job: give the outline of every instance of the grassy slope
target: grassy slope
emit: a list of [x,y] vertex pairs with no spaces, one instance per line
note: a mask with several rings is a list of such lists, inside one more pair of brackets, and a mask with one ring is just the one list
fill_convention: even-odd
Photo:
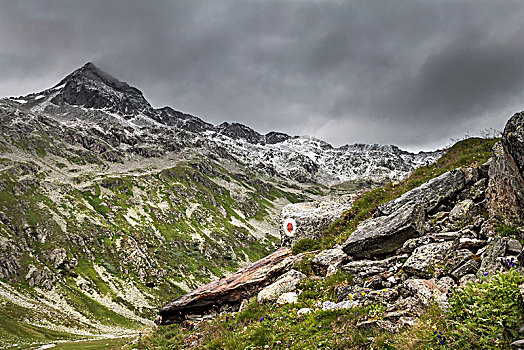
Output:
[[[429,307],[418,325],[395,335],[372,328],[356,328],[358,322],[381,319],[385,310],[379,305],[373,305],[363,308],[329,311],[318,310],[306,315],[297,316],[297,310],[303,307],[311,307],[318,301],[333,300],[335,287],[352,283],[351,277],[340,272],[324,280],[309,278],[303,282],[298,304],[279,307],[272,305],[259,305],[253,299],[247,309],[234,315],[224,315],[219,319],[201,325],[199,330],[189,330],[178,325],[174,325],[158,328],[135,344],[126,348],[151,349],[173,349],[184,348],[197,339],[203,340],[198,348],[213,349],[261,349],[267,345],[273,349],[287,348],[298,349],[341,349],[369,347],[390,349],[445,348],[469,348],[472,343],[481,347],[507,348],[515,336],[514,327],[524,320],[524,305],[517,286],[524,282],[524,277],[513,269],[488,280],[480,281],[463,290],[458,288],[451,299],[452,311],[445,315],[437,306]],[[459,142],[449,149],[435,165],[418,169],[408,178],[397,184],[390,184],[363,194],[355,203],[354,208],[330,228],[320,240],[302,243],[304,250],[329,247],[334,243],[344,241],[359,223],[372,215],[378,206],[449,170],[459,167],[477,166],[488,160],[492,146],[498,140],[486,140],[474,138]],[[309,260],[314,254],[306,254],[301,269],[308,274]],[[486,322],[486,313],[496,308],[499,312]]]
[[[20,178],[31,165],[4,159],[5,170],[0,172],[0,211],[8,215],[10,224],[0,224],[0,239],[6,239],[13,245],[0,247],[0,257],[16,257],[21,267],[22,274],[1,280],[13,284],[18,292],[31,297],[39,297],[24,279],[30,265],[48,269],[59,279],[58,292],[69,305],[93,322],[128,329],[138,329],[144,327],[139,322],[133,321],[103,305],[92,297],[93,293],[106,297],[145,318],[153,319],[159,306],[185,292],[173,283],[185,283],[191,287],[209,281],[213,274],[219,277],[237,269],[242,259],[257,260],[271,252],[279,241],[273,237],[263,240],[254,239],[246,228],[232,225],[232,217],[250,228],[249,218],[264,219],[273,199],[284,197],[293,201],[302,200],[298,196],[262,182],[248,184],[212,164],[217,174],[204,174],[188,164],[182,164],[155,174],[139,176],[83,176],[82,181],[90,180],[94,183],[85,189],[57,188],[52,197],[45,187],[45,175],[34,169],[34,179],[42,179],[37,182],[21,183]],[[9,299],[0,297],[0,345],[16,342],[26,343],[77,337],[62,331],[55,331],[30,325],[45,320],[62,324],[94,332],[98,331],[82,323],[60,318],[57,312],[40,312],[13,304]],[[140,310],[119,294],[104,277],[108,277],[121,292],[126,293],[125,283],[131,283],[145,296],[153,308]],[[247,203],[241,203],[234,199],[229,191],[212,181],[218,176],[244,187],[247,194]],[[72,268],[54,267],[48,257],[56,247],[67,249],[67,262],[76,259],[76,266]],[[152,267],[136,252],[135,240],[147,257]],[[78,286],[78,277],[88,280],[88,291]],[[199,234],[202,238],[201,244],[196,244],[190,234]],[[67,225],[65,233],[55,218],[60,217]],[[198,208],[187,218],[187,212],[197,202]],[[13,254],[13,247],[27,247]],[[95,269],[96,265],[107,273],[103,275]],[[38,238],[43,231],[45,239]],[[79,244],[79,237],[85,243]]]

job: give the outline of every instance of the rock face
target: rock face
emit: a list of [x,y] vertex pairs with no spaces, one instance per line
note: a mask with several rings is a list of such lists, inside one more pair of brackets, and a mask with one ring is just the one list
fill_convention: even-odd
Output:
[[311,262],[311,266],[314,273],[318,275],[325,275],[329,267],[332,266],[336,268],[345,261],[348,257],[346,253],[342,250],[338,248],[335,248],[322,251],[313,258]]
[[435,270],[442,261],[452,244],[451,242],[445,242],[441,243],[433,243],[422,246],[416,249],[405,263],[403,267],[404,271],[425,278],[431,278],[435,274]]
[[281,216],[283,221],[290,217],[296,221],[296,230],[292,237],[284,232],[281,236],[281,241],[283,246],[291,246],[301,239],[308,238],[315,239],[346,211],[350,209],[353,201],[353,196],[345,195],[333,200],[318,201],[292,204],[287,205],[282,209]]
[[419,236],[424,232],[424,219],[425,215],[423,205],[408,203],[394,211],[390,215],[381,217],[368,219],[358,226],[348,239],[342,246],[342,250],[348,255],[361,258],[362,257],[368,258],[374,256],[383,255],[394,251],[402,246],[406,240]]
[[518,169],[520,174],[524,174],[524,112],[520,112],[512,116],[506,124],[503,134],[503,142],[509,154],[510,154]]
[[496,144],[493,149],[493,155],[491,164],[489,170],[489,182],[486,196],[487,196],[489,204],[488,208],[490,215],[504,218],[508,224],[520,224],[524,223],[524,181],[523,177],[524,165],[524,113],[517,113],[507,123],[503,134],[502,141]]
[[451,222],[456,223],[462,221],[466,221],[474,215],[474,204],[473,200],[469,199],[465,199],[457,204],[449,213],[449,218]]
[[431,213],[442,203],[463,189],[465,185],[465,176],[461,168],[445,173],[404,194],[400,197],[381,206],[378,209],[380,215],[389,215],[407,203],[411,202],[420,203],[427,212]]
[[187,294],[180,297],[165,305],[159,312],[159,316],[155,322],[158,324],[167,324],[181,322],[185,320],[189,315],[199,315],[217,312],[224,306],[239,306],[242,300],[252,296],[261,288],[269,284],[284,272],[292,266],[297,259],[288,248],[281,248],[272,254],[233,274],[223,279],[206,284]]

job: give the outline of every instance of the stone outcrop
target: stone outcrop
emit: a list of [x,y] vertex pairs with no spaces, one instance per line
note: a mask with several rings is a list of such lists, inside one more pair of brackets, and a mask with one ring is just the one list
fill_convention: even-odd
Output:
[[524,174],[524,112],[519,112],[521,113],[517,113],[510,118],[506,124],[503,134],[502,141],[505,147],[515,163],[520,174]]
[[267,286],[258,293],[257,300],[260,303],[267,302],[271,302],[276,300],[280,298],[283,294],[291,292],[295,290],[300,282],[307,277],[304,274],[295,270],[290,270],[283,275],[278,278],[275,282]]
[[282,209],[281,215],[282,221],[288,218],[294,219],[296,223],[296,230],[292,236],[285,232],[281,235],[282,246],[291,246],[301,239],[306,238],[315,239],[345,212],[351,208],[353,200],[353,196],[345,195],[336,199],[301,203],[289,204]]
[[159,311],[159,315],[155,321],[158,324],[168,324],[182,322],[191,315],[200,315],[214,313],[218,312],[221,307],[234,306],[238,307],[243,300],[252,296],[260,289],[271,283],[278,277],[291,268],[291,267],[297,259],[288,248],[280,248],[276,252],[229,276],[220,280],[209,283],[198,288],[189,293],[178,298],[167,304]]
[[407,192],[398,198],[387,203],[379,207],[378,210],[379,215],[389,215],[409,202],[420,203],[427,212],[431,213],[437,209],[439,205],[465,188],[465,179],[464,170],[458,169],[445,173],[412,190]]
[[335,248],[322,251],[313,258],[311,262],[311,267],[314,273],[318,275],[325,275],[329,267],[338,268],[348,257],[346,253],[341,249]]
[[425,215],[423,206],[420,204],[407,203],[389,215],[376,218],[372,218],[365,221],[357,227],[346,242],[342,244],[342,250],[348,255],[361,258],[368,258],[374,256],[384,255],[393,252],[402,246],[406,240],[419,236],[424,232],[423,224]]
[[435,274],[439,264],[441,264],[443,259],[447,254],[452,245],[452,242],[432,243],[420,247],[415,250],[405,263],[403,267],[403,270],[414,275],[426,278],[431,278]]
[[524,139],[524,113],[516,113],[508,122],[503,134],[502,141],[496,144],[493,148],[493,152],[492,161],[489,170],[489,182],[487,191],[488,207],[490,215],[503,218],[508,224],[520,224],[524,223],[524,181],[523,177],[524,161],[523,151]]

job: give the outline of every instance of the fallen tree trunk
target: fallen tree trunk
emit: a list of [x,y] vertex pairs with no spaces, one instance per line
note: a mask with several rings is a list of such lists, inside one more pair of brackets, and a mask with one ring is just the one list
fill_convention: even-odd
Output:
[[193,291],[178,298],[165,305],[160,311],[155,323],[163,325],[182,322],[190,315],[202,315],[217,312],[224,306],[234,306],[239,305],[243,300],[251,297],[262,288],[271,283],[280,275],[290,269],[293,264],[297,261],[298,257],[292,255],[292,251],[288,248],[283,247],[271,254],[243,269],[223,279],[206,284]]

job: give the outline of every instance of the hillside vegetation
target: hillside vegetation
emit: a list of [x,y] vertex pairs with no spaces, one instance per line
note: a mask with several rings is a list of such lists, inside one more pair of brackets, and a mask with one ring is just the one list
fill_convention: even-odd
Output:
[[[361,194],[350,210],[317,240],[308,239],[300,241],[293,247],[294,253],[303,253],[303,259],[297,268],[308,276],[299,287],[298,303],[279,306],[273,303],[259,305],[254,298],[243,311],[232,314],[224,314],[215,320],[196,324],[161,326],[126,347],[130,349],[173,349],[193,347],[208,349],[357,349],[365,348],[381,349],[420,349],[429,348],[452,349],[487,348],[510,348],[510,343],[516,338],[516,329],[524,320],[524,304],[519,286],[524,283],[524,275],[516,270],[514,264],[508,260],[505,270],[492,276],[486,271],[483,277],[462,286],[454,287],[448,291],[449,305],[445,311],[438,303],[429,303],[414,326],[405,328],[400,333],[391,333],[378,326],[388,313],[380,302],[362,307],[333,310],[323,310],[319,307],[323,301],[335,299],[337,287],[353,285],[353,276],[340,270],[328,277],[322,278],[314,275],[311,270],[310,261],[316,253],[312,250],[331,248],[334,244],[344,242],[361,222],[375,213],[378,207],[427,181],[455,168],[477,167],[490,159],[492,147],[499,140],[472,138],[457,143],[446,151],[437,163],[417,169],[406,179]],[[501,223],[497,228],[499,234],[514,235],[516,231],[511,225]],[[312,312],[302,314],[302,308],[310,308]]]

